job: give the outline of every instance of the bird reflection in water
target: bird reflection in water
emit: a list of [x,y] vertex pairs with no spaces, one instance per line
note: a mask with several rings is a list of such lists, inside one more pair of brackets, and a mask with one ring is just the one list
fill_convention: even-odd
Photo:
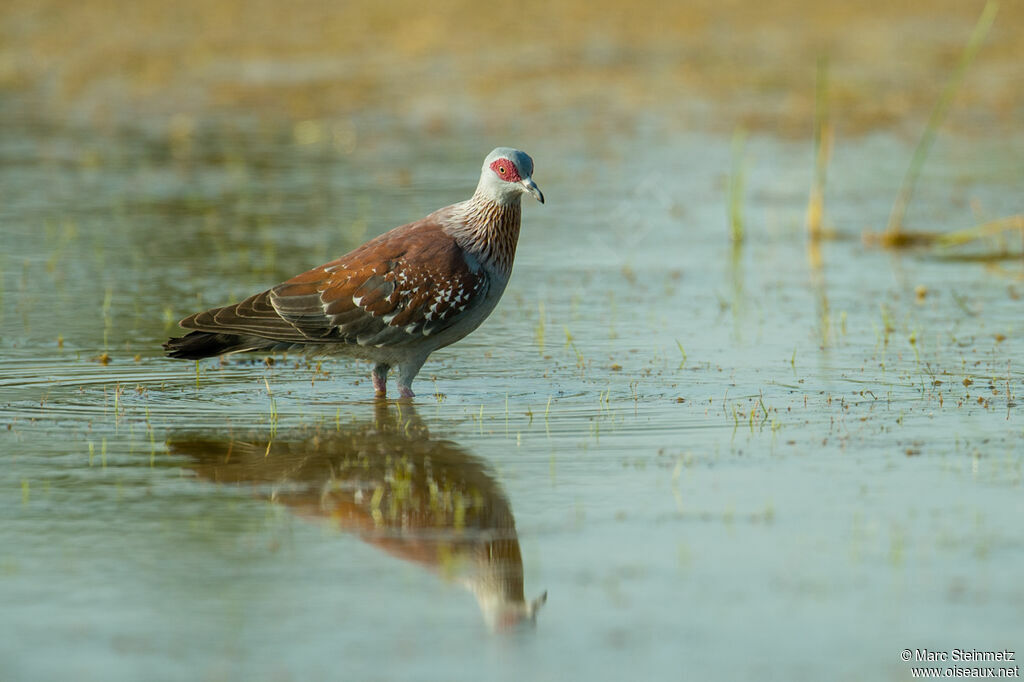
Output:
[[399,558],[414,562],[468,588],[475,596],[490,629],[500,631],[535,622],[537,611],[546,599],[546,593],[528,603],[524,598],[522,559],[510,503],[485,462],[449,441],[432,439],[426,427],[410,405],[391,405],[379,402],[372,421],[282,433],[268,441],[234,437],[219,439],[182,434],[168,443],[172,453],[190,456],[190,466],[201,478],[225,484],[250,484],[268,491],[270,499],[305,517],[328,519],[330,523]]

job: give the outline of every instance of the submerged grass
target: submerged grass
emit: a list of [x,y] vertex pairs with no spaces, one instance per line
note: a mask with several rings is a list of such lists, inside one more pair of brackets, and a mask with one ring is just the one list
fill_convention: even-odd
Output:
[[829,115],[828,100],[828,58],[820,57],[817,64],[815,92],[815,118],[814,133],[815,167],[807,210],[807,227],[809,237],[814,241],[822,236],[823,228],[824,197],[827,175],[827,168],[831,154],[833,138],[833,131]]
[[745,237],[743,208],[746,168],[746,161],[744,153],[746,138],[745,130],[739,129],[734,132],[732,143],[732,166],[729,179],[728,190],[728,216],[731,241],[735,244],[741,244]]
[[680,341],[676,338],[676,344],[679,350],[682,357],[678,369],[683,369],[686,363],[687,358],[687,354],[683,346]]
[[586,362],[584,356],[576,344],[574,338],[567,325],[564,328],[566,339],[566,347],[570,348],[575,355],[577,366],[578,369],[583,370],[586,366]]
[[827,168],[831,154],[833,136],[828,105],[828,60],[822,56],[818,61],[816,70],[814,139],[815,165],[808,202],[806,221],[808,236],[808,247],[807,252],[810,269],[812,286],[816,293],[821,346],[828,347],[832,339],[831,317],[821,240],[823,233],[824,194],[827,176]]
[[869,241],[875,242],[884,247],[894,248],[933,243],[937,237],[931,233],[909,233],[904,230],[905,215],[925,161],[934,143],[939,128],[942,124],[963,81],[966,71],[974,60],[992,25],[999,6],[997,0],[988,0],[979,17],[952,76],[932,110],[924,131],[915,149],[893,206],[886,230],[880,234],[869,236]]
[[971,228],[957,231],[943,235],[936,240],[936,246],[942,249],[949,249],[964,245],[984,239],[998,237],[1004,237],[1014,232],[1018,233],[1022,241],[1022,251],[1020,255],[1024,256],[1024,214],[1017,214],[997,219]]

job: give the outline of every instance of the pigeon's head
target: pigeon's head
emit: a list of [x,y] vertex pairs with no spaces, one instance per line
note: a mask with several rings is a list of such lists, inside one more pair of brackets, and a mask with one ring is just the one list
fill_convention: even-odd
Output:
[[526,153],[516,149],[505,147],[500,147],[495,149],[485,158],[478,190],[488,198],[501,204],[506,204],[518,201],[521,195],[528,193],[535,197],[539,202],[544,203],[543,194],[532,179],[533,161]]

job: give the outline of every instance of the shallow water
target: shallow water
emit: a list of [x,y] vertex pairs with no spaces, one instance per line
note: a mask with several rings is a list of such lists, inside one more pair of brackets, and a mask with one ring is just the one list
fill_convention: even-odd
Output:
[[[1021,261],[946,261],[926,251],[895,254],[863,247],[860,231],[882,228],[913,143],[883,132],[836,145],[826,211],[838,234],[812,255],[802,227],[811,167],[810,145],[754,134],[746,145],[745,244],[731,246],[724,210],[731,141],[651,120],[613,137],[509,131],[534,157],[547,206],[528,204],[513,281],[495,315],[470,338],[433,356],[417,380],[415,405],[374,404],[366,366],[339,359],[261,358],[185,363],[163,359],[159,346],[182,315],[254,292],[471,192],[482,154],[505,140],[478,129],[401,146],[386,125],[361,131],[356,149],[308,128],[210,120],[181,135],[144,122],[103,132],[37,117],[9,105],[0,128],[0,270],[0,604],[0,670],[4,679],[487,679],[650,678],[905,679],[904,648],[1012,650],[1022,642],[1022,394]],[[944,136],[934,151],[909,216],[918,225],[945,232],[1018,211],[1024,141]],[[507,627],[516,608],[547,592],[534,626]]]

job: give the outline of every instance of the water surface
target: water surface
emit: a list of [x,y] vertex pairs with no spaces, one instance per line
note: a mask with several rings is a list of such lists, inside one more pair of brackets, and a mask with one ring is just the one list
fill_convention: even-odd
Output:
[[[746,242],[730,244],[725,206],[727,178],[736,166],[729,135],[683,130],[669,117],[640,115],[613,135],[575,127],[552,111],[496,131],[476,125],[416,137],[394,120],[294,124],[212,116],[169,127],[158,116],[108,128],[37,114],[13,97],[0,105],[0,284],[0,677],[11,680],[581,678],[906,679],[902,648],[1018,649],[1022,639],[1022,452],[1022,271],[1020,258],[945,258],[933,250],[892,253],[863,246],[861,231],[884,225],[914,140],[885,130],[838,142],[830,168],[827,215],[836,235],[811,252],[802,226],[812,168],[810,144],[754,130],[744,150]],[[415,405],[374,403],[366,366],[341,359],[237,358],[190,363],[165,360],[159,347],[184,314],[239,298],[343,253],[373,235],[470,195],[482,156],[497,144],[516,144],[533,154],[547,205],[528,205],[513,280],[495,315],[470,338],[433,356],[417,379]],[[908,217],[916,225],[944,232],[1019,211],[1024,139],[948,134],[939,139]]]

